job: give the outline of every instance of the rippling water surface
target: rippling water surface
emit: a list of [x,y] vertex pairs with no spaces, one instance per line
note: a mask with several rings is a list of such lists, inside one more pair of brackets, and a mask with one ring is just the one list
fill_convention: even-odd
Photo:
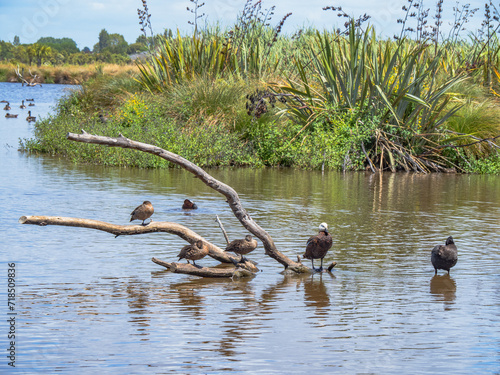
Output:
[[[222,247],[224,239],[214,219],[219,214],[232,240],[247,234],[231,213],[224,199],[184,170],[143,170],[76,165],[58,158],[30,156],[17,152],[19,138],[31,137],[33,126],[25,122],[26,110],[15,110],[22,115],[17,119],[0,118],[0,199],[2,230],[0,251],[3,268],[0,336],[4,353],[7,346],[7,262],[16,263],[16,373],[110,374],[137,373],[302,373],[315,371],[343,373],[498,373],[500,366],[500,176],[338,173],[266,169],[217,169],[208,171],[216,178],[234,187],[253,218],[272,235],[279,249],[291,258],[303,253],[307,238],[316,233],[319,222],[328,222],[335,242],[324,263],[339,262],[333,273],[293,276],[284,276],[280,265],[265,255],[262,246],[248,257],[258,262],[261,273],[249,280],[204,279],[171,273],[150,261],[154,257],[173,262],[185,241],[165,233],[117,237],[95,230],[65,227],[20,225],[17,220],[24,215],[46,215],[80,217],[127,225],[132,209],[148,198],[155,206],[154,220],[180,222]],[[56,98],[63,94],[64,86],[47,85],[29,88],[14,84],[0,84],[0,97],[19,107],[21,99],[35,97],[34,116],[45,116]],[[459,250],[459,260],[449,276],[442,271],[436,277],[430,262],[430,251],[434,245],[441,244],[452,234]],[[193,199],[201,209],[188,213],[180,210],[184,198]],[[0,356],[0,370],[9,372],[5,355]],[[218,262],[205,258],[198,263],[214,267]]]

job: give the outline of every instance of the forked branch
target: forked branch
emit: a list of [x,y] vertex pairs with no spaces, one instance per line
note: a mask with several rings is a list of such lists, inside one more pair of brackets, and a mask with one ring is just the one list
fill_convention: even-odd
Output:
[[117,138],[93,135],[89,134],[82,130],[82,134],[67,133],[67,138],[74,141],[93,144],[98,144],[137,150],[156,155],[185,169],[193,174],[208,186],[225,196],[229,205],[235,216],[247,230],[261,240],[264,246],[266,254],[277,261],[285,267],[298,273],[309,272],[309,268],[298,262],[293,261],[285,255],[278,251],[270,235],[254,221],[243,207],[236,191],[231,187],[217,180],[200,167],[176,154],[155,146],[148,144],[131,140],[121,135]]

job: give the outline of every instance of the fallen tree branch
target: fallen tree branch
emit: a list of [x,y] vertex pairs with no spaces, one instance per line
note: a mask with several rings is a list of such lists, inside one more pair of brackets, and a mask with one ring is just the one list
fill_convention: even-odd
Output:
[[266,254],[276,260],[286,268],[290,268],[296,272],[310,272],[309,268],[300,263],[294,262],[285,255],[278,251],[270,235],[254,221],[243,207],[236,191],[231,187],[219,181],[195,164],[176,154],[155,146],[148,144],[131,140],[121,135],[117,138],[102,136],[92,135],[82,130],[82,134],[67,133],[67,139],[79,142],[94,144],[99,144],[130,149],[134,149],[156,155],[185,169],[193,174],[208,186],[225,196],[229,205],[235,216],[247,230],[261,240],[264,246]]
[[[117,237],[121,235],[132,235],[159,232],[164,232],[177,235],[191,244],[199,240],[205,241],[209,248],[209,256],[223,263],[230,263],[235,264],[240,258],[224,251],[216,245],[214,245],[195,232],[188,228],[176,223],[166,222],[152,222],[147,225],[118,225],[96,220],[66,217],[48,216],[22,216],[18,222],[22,224],[29,224],[42,226],[53,225],[78,227],[101,230],[113,234]],[[238,264],[254,272],[259,271],[251,261]]]
[[203,277],[236,278],[243,277],[247,277],[254,276],[254,273],[247,269],[241,267],[235,268],[223,268],[201,267],[199,268],[191,264],[187,263],[186,264],[173,262],[171,263],[163,261],[154,257],[151,260],[155,263],[168,268],[171,272],[178,273],[193,275]]

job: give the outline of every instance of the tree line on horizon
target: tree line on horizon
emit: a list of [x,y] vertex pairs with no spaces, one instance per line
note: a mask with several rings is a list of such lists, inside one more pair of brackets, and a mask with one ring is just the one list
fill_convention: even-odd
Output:
[[[73,39],[66,37],[61,38],[47,37],[40,37],[36,43],[28,44],[21,43],[19,36],[15,36],[12,42],[0,40],[0,62],[17,64],[22,63],[30,66],[36,64],[39,68],[42,64],[49,65],[61,65],[65,64],[80,65],[84,65],[99,62],[121,64],[127,64],[132,62],[131,56],[146,51],[150,42],[145,35],[140,35],[134,43],[128,43],[125,39],[123,35],[116,33],[109,33],[106,29],[102,29],[99,34],[98,41],[92,48],[86,47],[80,50]],[[165,30],[165,35],[172,35],[171,30]]]

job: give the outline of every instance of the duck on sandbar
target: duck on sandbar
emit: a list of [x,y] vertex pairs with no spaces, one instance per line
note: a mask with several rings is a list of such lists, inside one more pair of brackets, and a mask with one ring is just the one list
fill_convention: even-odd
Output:
[[199,260],[203,258],[209,254],[209,247],[204,244],[202,240],[199,240],[194,243],[190,245],[184,246],[178,254],[179,260],[183,259],[187,259],[186,260],[189,265],[189,260],[193,260],[193,265],[199,268],[202,266],[196,265],[195,260]]
[[226,247],[225,251],[229,252],[233,252],[236,254],[240,254],[240,261],[238,262],[246,261],[246,258],[242,255],[245,255],[255,250],[258,244],[256,240],[250,235],[246,235],[244,239],[238,239],[230,242]]
[[452,236],[449,236],[446,241],[444,246],[442,245],[438,245],[433,248],[431,252],[431,261],[433,266],[435,270],[435,275],[437,275],[437,270],[440,269],[446,270],[449,274],[451,268],[457,263],[458,257],[457,248],[453,240]]
[[[327,223],[321,223],[319,226],[319,231],[318,235],[309,238],[306,244],[306,250],[303,256],[306,259],[311,259],[312,265],[313,270],[317,271],[321,271],[324,269],[322,267],[323,259],[328,251],[332,246],[333,241],[331,236],[328,232],[328,227]],[[314,259],[321,259],[321,265],[319,269],[314,268]]]
[[182,209],[196,209],[198,208],[196,204],[188,199],[185,199],[182,206]]
[[132,211],[131,216],[130,223],[134,220],[142,220],[142,225],[148,225],[144,223],[145,220],[151,217],[154,212],[154,210],[153,206],[150,201],[144,201],[142,204],[135,208],[133,212]]

